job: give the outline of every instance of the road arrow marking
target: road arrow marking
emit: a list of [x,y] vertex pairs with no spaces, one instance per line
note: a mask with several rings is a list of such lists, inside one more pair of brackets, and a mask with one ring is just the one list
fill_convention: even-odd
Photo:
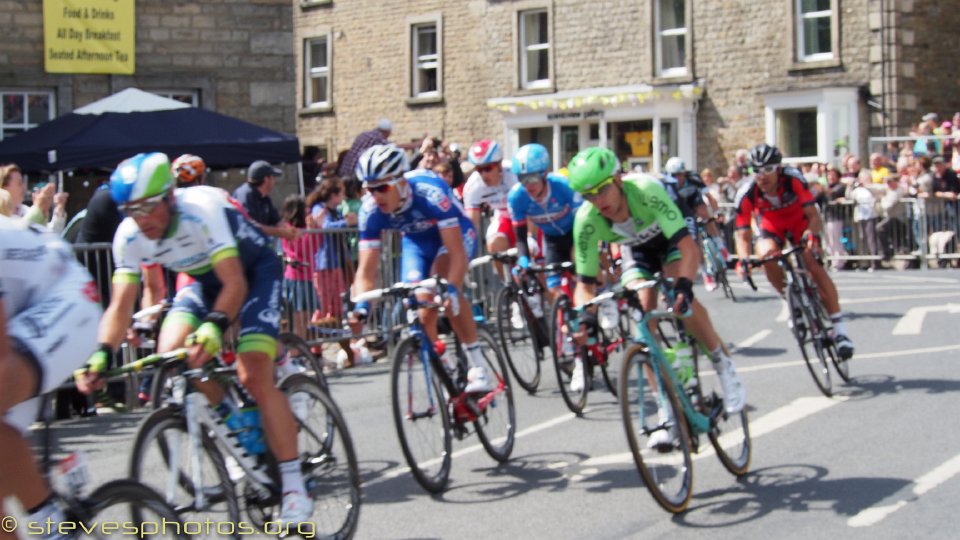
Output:
[[902,316],[892,331],[892,335],[920,335],[923,323],[927,314],[933,312],[947,312],[953,314],[960,313],[960,305],[956,304],[949,304],[945,305],[925,306],[911,308]]
[[847,521],[847,525],[851,527],[867,527],[877,524],[888,516],[912,502],[916,502],[921,496],[960,473],[960,453],[915,480],[911,491],[912,495],[903,498],[891,504],[877,505],[864,509]]

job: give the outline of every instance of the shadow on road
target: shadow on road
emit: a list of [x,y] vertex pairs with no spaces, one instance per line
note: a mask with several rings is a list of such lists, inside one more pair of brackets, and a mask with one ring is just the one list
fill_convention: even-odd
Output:
[[850,383],[840,387],[835,387],[835,395],[854,399],[868,399],[882,395],[913,391],[922,391],[929,394],[936,394],[960,391],[960,381],[956,380],[932,379],[900,379],[890,375],[868,375],[856,376]]

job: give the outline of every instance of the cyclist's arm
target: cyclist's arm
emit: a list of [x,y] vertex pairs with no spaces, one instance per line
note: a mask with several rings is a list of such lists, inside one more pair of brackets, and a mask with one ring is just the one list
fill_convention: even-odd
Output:
[[143,308],[152,306],[162,301],[166,296],[166,285],[163,270],[160,265],[151,265],[142,267],[143,273],[143,281],[144,287],[141,302]]
[[681,255],[680,265],[678,277],[684,277],[692,281],[696,278],[700,263],[700,250],[694,238],[688,234],[678,241],[676,245]]
[[468,262],[464,245],[462,229],[458,226],[449,227],[440,230],[440,237],[449,255],[449,262],[448,271],[446,279],[461,290],[468,266]]
[[738,258],[741,260],[745,260],[750,257],[750,247],[752,240],[752,232],[750,228],[744,228],[736,230],[736,247]]
[[822,230],[822,223],[820,215],[815,205],[804,206],[803,212],[808,221],[807,229],[811,234],[820,235]]
[[528,223],[525,219],[523,222],[513,222],[513,227],[517,242],[516,243],[517,254],[521,257],[527,257],[529,260],[529,251],[527,243],[528,233]]
[[231,321],[236,317],[247,297],[248,286],[239,257],[235,255],[223,257],[218,260],[214,254],[213,272],[222,285],[221,289],[211,310],[226,314]]
[[121,343],[129,326],[134,307],[139,291],[139,279],[114,279],[112,287],[111,300],[100,321],[98,332],[98,342],[109,345],[113,350],[117,349]]
[[704,228],[708,235],[712,237],[716,237],[720,235],[715,221],[711,219],[712,214],[708,209],[708,205],[700,205],[695,210],[696,216],[702,220],[704,224]]
[[352,295],[355,296],[374,289],[376,285],[376,275],[379,267],[380,247],[367,247],[359,249],[359,259],[355,282],[353,288]]
[[477,208],[469,208],[465,210],[467,216],[473,223],[475,231],[478,231],[478,235],[481,230],[480,227],[481,209]]

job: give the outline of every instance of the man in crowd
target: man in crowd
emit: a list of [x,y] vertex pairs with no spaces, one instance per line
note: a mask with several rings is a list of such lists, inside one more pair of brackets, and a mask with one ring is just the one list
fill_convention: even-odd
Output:
[[378,145],[385,145],[389,143],[388,139],[392,131],[392,124],[390,120],[384,118],[379,121],[375,129],[361,133],[355,139],[349,151],[345,154],[338,167],[338,175],[346,181],[354,178],[356,165],[359,158],[364,151],[373,146]]
[[233,198],[240,202],[250,218],[259,225],[265,234],[294,241],[300,234],[300,230],[292,227],[279,227],[280,215],[269,196],[283,172],[262,159],[252,163],[249,168],[247,182],[236,189],[233,194]]

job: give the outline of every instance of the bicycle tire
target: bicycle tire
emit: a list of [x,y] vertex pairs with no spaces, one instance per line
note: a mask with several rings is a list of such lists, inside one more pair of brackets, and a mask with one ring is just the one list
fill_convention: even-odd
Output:
[[[691,454],[691,441],[687,423],[674,387],[663,365],[653,361],[647,349],[641,345],[634,345],[625,352],[620,382],[620,395],[621,415],[629,445],[639,474],[656,502],[667,511],[675,514],[686,510],[692,496],[693,468]],[[674,429],[672,443],[652,446],[648,437],[671,427]],[[655,380],[656,388],[651,382],[651,378]]]
[[835,332],[831,319],[821,299],[818,294],[815,299],[816,313],[823,325],[825,332],[823,339],[824,346],[829,357],[836,371],[844,383],[850,383],[852,379],[849,372],[849,359],[845,360],[841,358],[837,349],[836,342],[834,338]]
[[832,397],[832,386],[829,369],[823,351],[816,338],[817,326],[808,308],[804,306],[802,301],[799,297],[802,293],[799,284],[795,283],[788,287],[787,299],[792,323],[792,330],[802,353],[805,363],[819,390],[827,397]]
[[[138,428],[131,454],[129,472],[130,478],[157,491],[181,516],[199,513],[207,516],[221,512],[220,521],[228,520],[235,523],[240,519],[240,506],[223,457],[215,442],[203,431],[201,445],[209,466],[202,470],[212,470],[214,474],[208,483],[201,478],[203,490],[210,505],[223,504],[223,510],[196,509],[196,479],[191,475],[190,439],[182,407],[163,407],[146,416]],[[158,467],[157,458],[163,461],[162,477],[154,481],[147,472]],[[171,464],[179,471],[175,482],[178,492],[173,492]],[[179,436],[186,444],[186,455],[180,444]],[[159,455],[153,455],[154,451],[159,451]]]
[[[181,519],[171,506],[165,502],[161,496],[149,487],[130,479],[119,479],[104,483],[87,496],[73,502],[80,507],[73,512],[83,516],[82,520],[90,523],[94,529],[103,523],[138,524],[142,526],[145,522],[157,525],[158,532],[170,533],[162,536],[148,535],[141,528],[139,538],[176,538],[185,540],[191,537],[181,525]],[[105,539],[112,538],[113,534],[100,535],[93,531],[88,537]],[[128,513],[118,506],[129,507]]]
[[711,426],[708,437],[722,465],[732,474],[738,477],[744,476],[748,472],[752,454],[752,443],[749,430],[749,421],[746,408],[735,414],[729,414],[723,408],[723,393],[717,378],[711,379],[714,383],[708,384],[700,372],[700,358],[707,355],[698,342],[694,342],[691,347],[693,358],[694,373],[698,381],[696,386],[687,393],[697,395],[698,409],[702,414],[711,417]]
[[[612,341],[607,333],[616,333],[620,331],[616,328],[608,330],[599,329],[598,333],[600,350],[604,356],[599,359],[591,352],[593,366],[599,366],[603,380],[607,388],[614,397],[618,397],[618,390],[619,370],[622,366],[622,362],[618,362],[617,359],[613,358],[611,353],[616,352],[610,350]],[[624,340],[618,350],[622,351],[626,342]]]
[[154,371],[151,384],[150,405],[153,410],[159,410],[165,406],[170,397],[171,391],[170,381],[172,376],[178,372],[181,368],[181,361],[176,360],[163,363]]
[[529,321],[525,310],[521,307],[521,319],[524,327],[520,329],[514,328],[512,305],[520,306],[519,296],[513,287],[505,287],[498,292],[496,303],[496,320],[497,334],[502,345],[503,353],[518,384],[531,395],[536,394],[541,378],[541,363],[543,359],[543,351],[538,345],[536,337],[529,329]]
[[[495,380],[498,389],[502,383],[503,387],[493,398],[474,423],[478,436],[487,453],[495,460],[502,463],[509,460],[515,442],[516,414],[510,378],[503,357],[492,335],[484,329],[478,327],[477,332],[478,343],[485,344],[482,354],[485,359],[488,376]],[[506,407],[506,415],[501,413],[504,403]],[[492,352],[494,359],[488,358]]]
[[[316,380],[320,386],[327,392],[329,392],[329,385],[326,377],[323,372],[322,362],[313,352],[309,344],[301,337],[293,333],[287,332],[283,332],[278,335],[277,344],[283,347],[278,347],[278,356],[289,350],[297,351],[299,354],[288,358],[288,361],[292,361],[296,362],[297,367]],[[277,384],[281,383],[278,379]]]
[[575,366],[576,356],[579,355],[581,359],[585,358],[583,347],[572,346],[573,354],[564,353],[564,345],[570,338],[568,334],[568,320],[572,304],[570,298],[562,294],[557,297],[551,309],[551,318],[553,330],[553,337],[551,346],[559,390],[564,401],[569,410],[577,415],[581,416],[586,405],[590,381],[588,374],[588,366],[585,361],[583,367],[585,383],[580,391],[574,391],[569,387]]
[[306,374],[294,374],[285,378],[280,385],[280,390],[287,396],[298,427],[298,438],[297,445],[308,495],[314,500],[314,511],[309,521],[314,524],[317,536],[337,540],[350,538],[356,531],[362,504],[361,482],[355,450],[347,424],[341,411],[328,391],[322,387],[316,379]]
[[[391,370],[391,393],[393,417],[403,455],[414,477],[420,485],[430,493],[440,493],[445,489],[449,479],[452,457],[452,433],[446,394],[433,371],[433,366],[426,367],[420,356],[420,336],[408,336],[397,345]],[[424,442],[432,431],[434,439],[439,435],[440,441],[427,451],[430,455],[421,457],[420,451],[411,445],[416,441]],[[418,437],[408,436],[407,432],[414,429],[417,423],[422,427],[428,420],[432,425],[420,432]],[[414,383],[422,385],[419,392],[414,393]]]

